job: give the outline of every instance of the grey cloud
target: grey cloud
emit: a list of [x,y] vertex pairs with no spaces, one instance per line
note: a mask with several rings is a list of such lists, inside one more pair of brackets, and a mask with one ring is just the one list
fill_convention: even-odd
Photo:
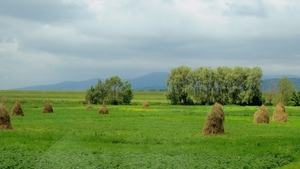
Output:
[[[251,16],[261,18],[266,17],[267,15],[266,9],[262,0],[257,0],[256,3],[257,4],[251,5],[243,4],[243,1],[241,1],[234,3],[225,3],[229,6],[229,10],[225,11],[224,14],[226,15],[230,15],[247,16]],[[255,1],[254,2],[255,4]]]
[[[168,71],[176,66],[185,65],[195,68],[202,66],[209,66],[213,67],[222,66],[261,66],[265,74],[276,73],[287,73],[291,74],[300,72],[299,63],[300,52],[299,43],[300,36],[299,31],[300,26],[297,21],[300,15],[293,15],[288,13],[284,15],[268,4],[259,4],[261,1],[255,1],[256,5],[249,5],[237,2],[230,4],[224,8],[218,5],[218,1],[209,2],[214,8],[201,9],[203,13],[197,13],[174,8],[175,1],[131,1],[104,0],[101,9],[94,11],[82,2],[78,4],[66,3],[62,1],[34,1],[24,0],[16,4],[11,1],[3,1],[0,7],[0,78],[1,82],[0,89],[11,88],[19,86],[54,83],[69,80],[85,80],[91,78],[106,78],[117,74],[123,78],[132,78],[156,71]],[[300,7],[294,6],[288,11],[297,11]],[[254,16],[252,17],[235,17],[237,16]]]
[[83,3],[79,4],[68,2],[70,3],[65,3],[59,0],[42,0],[44,1],[28,0],[17,1],[9,0],[11,1],[2,0],[0,7],[0,15],[5,16],[18,18],[26,20],[30,20],[35,21],[46,23],[64,22],[73,20],[78,19],[83,19],[91,15],[87,10],[88,6]]

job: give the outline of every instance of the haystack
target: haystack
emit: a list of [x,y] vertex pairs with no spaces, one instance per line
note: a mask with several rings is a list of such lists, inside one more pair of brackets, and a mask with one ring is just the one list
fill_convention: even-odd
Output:
[[225,116],[224,112],[222,108],[222,105],[216,102],[208,114],[206,118],[206,122],[203,129],[202,133],[203,135],[218,134],[224,134],[224,128],[223,124],[225,120]]
[[93,109],[93,107],[91,103],[90,102],[89,100],[88,102],[87,109]]
[[11,124],[9,112],[5,105],[4,104],[0,102],[0,129],[3,130],[12,129],[12,125]]
[[276,106],[273,113],[273,117],[272,121],[279,122],[287,122],[288,120],[288,115],[285,111],[285,108],[282,102],[279,102]]
[[102,105],[102,106],[99,110],[99,114],[109,114],[108,107],[107,109],[106,105]]
[[254,123],[258,124],[259,123],[264,123],[268,124],[270,119],[270,115],[267,109],[263,104],[257,112],[255,112],[254,117]]
[[24,116],[23,110],[19,101],[17,100],[14,105],[12,111],[12,116]]
[[51,102],[47,102],[44,106],[43,113],[53,113],[53,109],[51,104],[49,103]]
[[144,108],[148,108],[149,106],[149,104],[146,100],[144,103],[143,101],[142,107]]

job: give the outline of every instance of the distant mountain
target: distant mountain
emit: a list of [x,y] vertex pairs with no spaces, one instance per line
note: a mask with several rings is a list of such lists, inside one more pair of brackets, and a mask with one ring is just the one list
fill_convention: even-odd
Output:
[[[133,90],[163,90],[167,89],[166,83],[167,75],[169,73],[163,72],[154,72],[134,79],[128,80],[131,84]],[[55,84],[43,85],[38,85],[19,88],[19,90],[86,90],[92,86],[95,86],[98,82],[98,78],[93,78],[95,79],[91,79],[83,81],[67,81]],[[101,79],[99,80],[105,81],[105,79]]]
[[[166,82],[168,74],[167,72],[155,72],[140,77],[128,80],[131,84],[133,90],[166,90],[167,88]],[[21,88],[18,89],[23,90],[86,90],[92,86],[96,85],[98,81],[98,78],[93,78],[95,79],[91,79],[83,81],[67,81],[55,84],[45,85],[30,86]],[[268,91],[269,89],[269,85],[271,81],[275,83],[276,84],[278,84],[279,80],[283,76],[279,75],[267,75],[263,77],[262,90],[264,91]],[[300,90],[300,77],[291,75],[288,75],[289,79],[293,82],[296,90]],[[99,79],[103,81],[106,79]]]
[[164,72],[156,72],[149,74],[133,79],[128,81],[131,83],[133,91],[134,90],[166,90],[167,88],[166,82],[168,73]]
[[[275,83],[277,87],[278,87],[277,85],[279,81],[281,78],[280,76],[280,78],[264,79],[262,85],[262,90],[266,92],[267,91],[269,91],[270,85],[270,83]],[[295,90],[299,91],[300,89],[300,78],[293,78],[289,77],[289,79],[292,83],[293,82],[295,89]]]
[[283,76],[287,76],[289,78],[300,78],[300,76],[292,75],[263,75],[263,79],[279,79],[283,77]]
[[55,84],[43,85],[30,86],[21,88],[18,89],[23,90],[85,90],[96,84],[97,84],[98,80],[97,78],[93,78],[95,79],[91,79],[83,81],[77,81],[79,82],[73,81],[67,81]]

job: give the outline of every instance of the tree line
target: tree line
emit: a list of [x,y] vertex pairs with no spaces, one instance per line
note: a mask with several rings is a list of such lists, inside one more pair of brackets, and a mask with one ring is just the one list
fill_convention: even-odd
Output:
[[224,104],[254,105],[261,105],[263,101],[262,98],[262,93],[261,89],[262,77],[263,74],[261,68],[257,67],[250,68],[246,67],[242,67],[238,66],[233,68],[227,67],[219,67],[215,69],[208,67],[200,67],[193,70],[189,67],[185,66],[181,66],[176,68],[171,69],[167,79],[167,83],[168,89],[166,93],[166,98],[173,104],[182,104],[187,105],[196,103],[201,105],[210,104],[217,102]]
[[88,101],[93,104],[96,104],[103,103],[116,105],[121,104],[130,104],[132,99],[133,99],[133,92],[131,88],[131,84],[127,81],[126,82],[122,82],[120,78],[117,76],[112,76],[114,77],[107,78],[104,83],[99,79],[97,84],[95,86],[91,86],[87,91],[86,96],[86,101]]

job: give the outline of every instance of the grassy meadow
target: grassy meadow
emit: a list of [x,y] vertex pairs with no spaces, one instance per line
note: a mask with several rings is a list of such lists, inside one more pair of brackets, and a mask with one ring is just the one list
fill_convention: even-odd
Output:
[[[201,132],[204,125],[206,116],[212,106],[170,106],[164,96],[164,92],[135,92],[132,105],[111,106],[107,104],[109,115],[99,115],[98,110],[102,105],[93,105],[93,109],[87,110],[84,103],[85,91],[0,91],[0,97],[7,108],[11,110],[16,100],[19,98],[25,115],[24,117],[12,116],[11,120],[14,130],[0,131],[0,168],[140,168],[213,168],[238,168],[248,169],[259,168],[300,168],[300,107],[286,107],[286,111],[290,115],[288,123],[271,122],[263,125],[253,124],[253,115],[259,106],[244,106],[227,105],[223,106],[226,117],[224,126],[226,135],[202,136]],[[53,106],[54,113],[43,114],[43,106],[49,100]],[[142,101],[149,101],[150,108],[142,108]],[[268,105],[268,110],[272,116],[274,107]]]

